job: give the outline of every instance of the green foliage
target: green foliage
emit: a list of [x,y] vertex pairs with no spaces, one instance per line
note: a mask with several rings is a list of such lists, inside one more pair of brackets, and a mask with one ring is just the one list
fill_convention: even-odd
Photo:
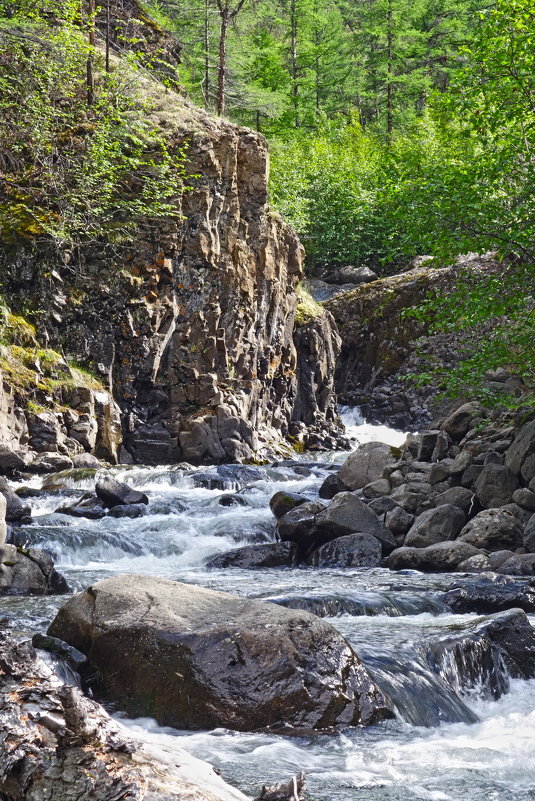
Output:
[[513,264],[499,273],[479,277],[472,272],[461,272],[447,294],[437,291],[429,294],[420,305],[406,313],[426,326],[430,334],[451,334],[451,352],[455,352],[457,366],[446,368],[429,357],[428,371],[409,378],[423,385],[431,383],[439,386],[444,392],[453,397],[472,395],[486,401],[507,401],[510,390],[496,382],[488,381],[494,371],[503,368],[520,378],[531,391],[535,391],[535,299],[532,292],[535,282],[535,265],[519,265]]
[[322,316],[324,312],[322,306],[314,300],[308,291],[301,285],[297,287],[298,302],[296,312],[295,322],[297,326],[303,326],[316,319]]
[[[26,2],[0,0],[0,117],[2,124],[0,131],[0,237],[7,242],[44,235],[68,242],[86,241],[102,237],[117,240],[130,235],[141,219],[177,216],[176,200],[184,188],[184,152],[179,149],[171,152],[149,116],[150,106],[136,89],[136,70],[133,64],[116,65],[110,73],[104,73],[99,55],[88,43],[86,27],[92,23],[79,19],[80,3],[69,0]],[[86,68],[90,56],[97,66],[94,103],[87,105]]]

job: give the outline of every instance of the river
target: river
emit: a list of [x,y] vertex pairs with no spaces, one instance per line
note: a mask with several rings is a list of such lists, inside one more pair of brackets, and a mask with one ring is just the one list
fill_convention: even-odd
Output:
[[[177,742],[184,749],[218,767],[226,780],[248,794],[258,792],[260,782],[278,782],[299,771],[305,771],[309,796],[314,801],[404,801],[424,798],[433,801],[522,801],[535,798],[535,681],[510,680],[502,663],[490,666],[508,692],[495,700],[489,689],[495,676],[489,676],[488,659],[478,659],[477,642],[470,656],[476,675],[467,676],[464,668],[447,660],[431,665],[429,650],[482,618],[472,615],[454,615],[440,602],[440,592],[451,583],[451,576],[369,569],[209,570],[203,566],[208,557],[240,545],[274,540],[274,521],[267,502],[282,487],[314,497],[323,479],[347,454],[314,454],[298,455],[296,463],[283,462],[261,468],[223,467],[187,471],[172,467],[117,467],[109,472],[150,495],[147,515],[138,519],[81,520],[54,513],[61,504],[95,485],[92,474],[65,479],[62,489],[30,499],[34,522],[18,531],[28,544],[49,549],[73,590],[110,575],[127,572],[159,576],[307,609],[324,616],[351,642],[383,690],[395,701],[397,718],[368,729],[352,729],[335,735],[295,738],[220,730],[190,733],[161,728],[153,720],[122,721],[157,742]],[[45,630],[64,598],[2,598],[2,609],[18,633]],[[356,409],[343,411],[348,433],[356,443],[378,439],[399,446],[405,435],[365,423]],[[236,494],[240,505],[221,505],[221,497]],[[44,479],[35,478],[31,485],[38,488]]]

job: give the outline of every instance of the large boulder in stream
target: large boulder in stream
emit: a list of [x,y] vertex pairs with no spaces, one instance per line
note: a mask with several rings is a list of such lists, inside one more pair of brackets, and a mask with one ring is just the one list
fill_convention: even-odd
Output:
[[479,550],[467,543],[456,540],[440,542],[423,548],[403,546],[393,551],[385,561],[388,568],[394,570],[412,569],[427,572],[444,572],[455,571],[461,563],[474,556],[480,554]]
[[160,724],[190,729],[222,727],[245,731],[266,729],[295,734],[346,726],[371,724],[391,716],[389,705],[347,642],[332,626],[312,614],[171,581],[141,576],[126,575],[103,580],[71,598],[59,611],[48,632],[84,652],[101,677],[101,692],[130,716],[153,716]]

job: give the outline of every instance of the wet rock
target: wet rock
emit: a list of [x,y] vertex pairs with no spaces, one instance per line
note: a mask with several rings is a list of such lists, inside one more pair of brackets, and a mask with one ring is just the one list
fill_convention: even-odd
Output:
[[518,479],[507,467],[497,464],[487,464],[482,470],[476,481],[474,486],[477,497],[485,508],[490,508],[499,507],[511,502],[513,498],[513,494],[519,485]]
[[451,585],[443,597],[444,602],[456,613],[470,613],[487,614],[517,608],[522,609],[526,612],[535,612],[535,585],[532,581],[524,579],[514,579],[507,576],[490,573],[481,576],[476,579],[472,578],[458,580]]
[[0,748],[0,796],[11,801],[40,801],[53,798],[57,801],[84,801],[91,798],[100,801],[117,801],[128,798],[149,801],[172,801],[178,799],[199,801],[249,801],[242,793],[226,784],[209,765],[183,752],[177,743],[157,747],[148,738],[145,742],[111,718],[101,706],[83,695],[78,688],[65,683],[61,660],[51,670],[49,658],[46,663],[28,642],[18,642],[6,632],[0,632],[0,742],[10,745]]
[[272,496],[269,503],[271,510],[276,518],[280,518],[292,509],[304,503],[308,500],[305,496],[291,492],[279,491]]
[[341,568],[350,567],[374,567],[379,565],[382,557],[382,545],[373,535],[357,533],[340,537],[323,545],[312,552],[305,563],[312,566]]
[[501,551],[496,551],[489,554],[490,571],[495,571],[510,558],[514,556],[514,552],[510,550],[499,550]]
[[522,545],[523,535],[521,526],[510,512],[499,509],[489,509],[481,512],[468,522],[459,535],[459,540],[471,544],[477,548],[489,551],[513,549]]
[[133,489],[126,484],[118,481],[108,476],[103,476],[96,481],[95,488],[95,492],[107,508],[111,508],[120,505],[143,504],[148,504],[148,498],[145,494]]
[[220,568],[233,567],[245,569],[264,568],[289,567],[295,564],[295,547],[293,543],[287,542],[274,542],[243,546],[213,557],[206,562],[206,568]]
[[478,688],[484,690],[486,695],[496,699],[509,690],[509,677],[529,678],[535,675],[535,634],[524,612],[518,609],[498,613],[479,623],[466,625],[463,630],[431,645],[428,651],[428,659],[434,670],[446,680],[449,684],[462,693]]
[[108,516],[116,518],[138,518],[143,516],[146,514],[146,510],[142,504],[120,504],[109,509]]
[[388,705],[353,651],[335,629],[313,615],[246,598],[241,598],[189,585],[141,576],[122,576],[101,581],[73,597],[59,612],[48,631],[84,652],[102,676],[104,693],[130,715],[149,715],[161,724],[193,729],[223,727],[241,731],[268,729],[296,733],[342,726],[374,723],[391,715]]
[[9,544],[2,544],[0,548],[0,595],[17,596],[65,594],[68,590],[68,586],[64,578],[55,570],[53,560],[46,552],[35,549],[22,549]]
[[408,533],[404,545],[423,548],[445,540],[453,540],[459,534],[466,520],[464,512],[458,507],[451,505],[441,505],[423,512],[415,521]]
[[381,478],[385,467],[395,462],[395,457],[391,447],[383,443],[377,442],[370,442],[359,446],[348,458],[343,464],[337,475],[339,482],[348,490],[352,491],[363,488],[367,484]]
[[9,523],[20,524],[25,524],[31,522],[31,510],[30,506],[24,503],[10,487],[5,479],[0,478],[0,493],[4,496],[6,503],[5,521]]
[[341,284],[352,284],[356,285],[366,283],[377,280],[377,274],[367,267],[343,266],[322,276],[322,280],[328,283]]
[[218,505],[226,507],[237,506],[247,506],[247,500],[239,494],[227,494],[220,496],[217,500]]
[[55,514],[60,514],[67,515],[72,517],[92,519],[96,520],[101,519],[107,515],[107,508],[99,498],[91,493],[86,493],[78,500],[71,504],[63,504],[55,510]]
[[42,452],[30,463],[27,469],[31,472],[36,473],[53,473],[73,468],[73,462],[71,458],[62,454],[55,452]]
[[97,471],[92,468],[77,468],[70,470],[62,471],[45,477],[42,485],[42,489],[48,492],[70,490],[80,482],[85,482],[89,480],[96,479]]
[[505,460],[506,466],[515,474],[521,477],[528,484],[535,476],[535,419],[524,425],[520,430],[506,453]]
[[468,543],[455,540],[442,542],[423,548],[408,547],[404,546],[393,551],[385,561],[387,567],[392,570],[413,569],[428,572],[448,572],[457,570],[458,565],[471,557],[479,554],[478,550]]

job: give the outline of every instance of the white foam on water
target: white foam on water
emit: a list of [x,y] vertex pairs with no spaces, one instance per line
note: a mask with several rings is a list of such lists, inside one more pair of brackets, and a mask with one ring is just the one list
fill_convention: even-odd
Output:
[[401,432],[384,425],[371,424],[366,422],[358,406],[354,407],[343,406],[339,408],[339,414],[346,429],[346,433],[349,438],[355,441],[355,447],[368,442],[382,442],[395,447],[400,447],[403,443],[407,435],[406,432]]

